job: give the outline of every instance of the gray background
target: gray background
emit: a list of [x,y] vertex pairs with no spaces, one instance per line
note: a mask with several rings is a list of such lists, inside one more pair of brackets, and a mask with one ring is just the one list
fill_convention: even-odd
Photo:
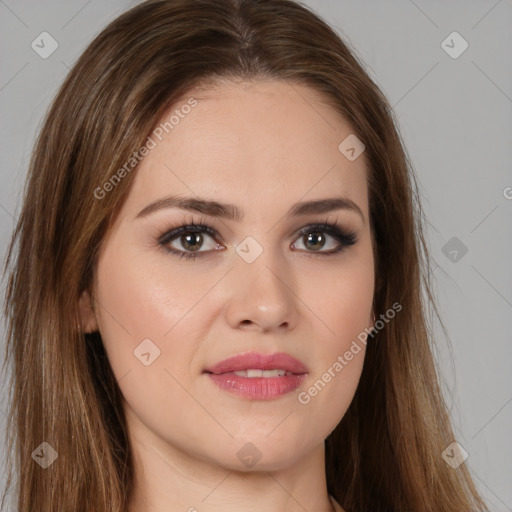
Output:
[[[493,511],[512,511],[512,452],[510,438],[512,419],[512,357],[510,320],[512,311],[512,227],[512,170],[512,0],[458,1],[395,0],[384,2],[365,0],[310,0],[305,2],[334,26],[364,62],[369,72],[393,105],[405,143],[419,180],[428,223],[427,236],[433,260],[432,267],[436,296],[450,337],[451,347],[436,324],[437,353],[443,380],[443,390],[452,413],[457,440],[469,454],[466,464],[470,466],[478,486]],[[69,68],[91,40],[113,18],[136,3],[123,0],[19,0],[0,0],[0,106],[3,118],[0,128],[0,241],[3,257],[20,205],[20,196],[34,138],[48,105]],[[58,42],[58,48],[47,60],[40,57],[30,45],[45,30]],[[455,30],[468,42],[468,49],[455,59],[447,54],[441,43]],[[6,400],[3,392],[0,407],[0,435],[5,427]],[[0,350],[4,347],[5,321],[0,326]],[[447,39],[454,52],[462,47],[460,41]],[[461,257],[463,245],[468,251]]]

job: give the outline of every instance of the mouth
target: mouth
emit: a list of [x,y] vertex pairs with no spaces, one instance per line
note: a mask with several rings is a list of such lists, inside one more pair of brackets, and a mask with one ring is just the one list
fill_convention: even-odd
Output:
[[214,383],[223,390],[236,394],[241,397],[254,400],[267,400],[276,398],[291,392],[299,387],[308,374],[308,369],[302,362],[286,353],[276,353],[268,355],[255,353],[246,353],[233,356],[205,369],[203,373],[207,374]]

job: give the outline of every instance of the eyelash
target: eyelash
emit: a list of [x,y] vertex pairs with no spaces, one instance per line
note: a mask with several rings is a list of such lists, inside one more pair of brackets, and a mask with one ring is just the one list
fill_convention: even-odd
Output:
[[[168,244],[176,239],[181,235],[188,233],[206,233],[214,239],[218,237],[218,233],[201,219],[197,224],[192,221],[188,224],[170,228],[158,238],[158,245],[162,246],[165,251],[179,257],[192,260],[206,255],[212,251],[198,251],[194,252],[188,251],[184,251],[172,248]],[[342,227],[335,223],[324,222],[308,225],[301,229],[297,234],[297,239],[309,233],[326,233],[336,239],[341,244],[336,249],[328,251],[305,251],[314,255],[331,256],[339,253],[358,242],[355,231],[345,231]]]

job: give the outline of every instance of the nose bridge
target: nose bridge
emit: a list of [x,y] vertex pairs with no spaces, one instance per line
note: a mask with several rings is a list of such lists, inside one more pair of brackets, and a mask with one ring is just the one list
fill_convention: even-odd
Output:
[[260,241],[249,235],[237,245],[234,266],[230,277],[229,314],[229,319],[232,326],[250,323],[259,325],[263,329],[268,329],[285,324],[289,326],[295,323],[296,316],[295,294],[291,291],[293,277],[288,270],[284,256],[279,252],[280,248],[274,244],[270,245],[271,236],[259,237]]
[[239,259],[236,263],[235,270],[242,280],[251,283],[251,287],[254,292],[258,291],[262,293],[262,300],[265,296],[267,301],[275,301],[281,298],[285,301],[288,297],[289,291],[285,283],[289,277],[285,260],[284,255],[280,254],[280,248],[271,241],[271,235],[264,237],[260,236],[259,241],[251,236],[246,237],[236,248],[236,252]]

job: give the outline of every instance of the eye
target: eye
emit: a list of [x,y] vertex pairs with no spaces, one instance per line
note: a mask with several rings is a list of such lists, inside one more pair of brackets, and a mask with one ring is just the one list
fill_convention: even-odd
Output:
[[[324,223],[307,226],[299,232],[299,240],[307,252],[312,253],[316,253],[327,256],[341,252],[346,248],[355,244],[357,240],[355,232],[350,231],[346,231],[337,224]],[[297,247],[297,242],[291,245],[295,250]],[[326,247],[330,250],[325,251]]]
[[[217,235],[216,231],[208,225],[202,223],[196,224],[193,222],[188,225],[183,225],[172,229],[164,234],[160,239],[158,243],[164,247],[169,252],[178,255],[182,258],[193,259],[201,255],[200,253],[208,252],[212,250],[220,250],[222,246],[213,240]],[[206,247],[206,250],[200,250],[204,245],[204,240],[210,238],[210,245]]]
[[[213,228],[201,222],[198,224],[192,223],[179,226],[169,230],[160,237],[158,242],[167,252],[186,259],[194,259],[216,250],[222,250],[226,249],[214,239],[221,238]],[[356,243],[356,232],[346,231],[337,224],[322,223],[307,226],[301,229],[298,234],[299,239],[290,246],[294,250],[299,249],[311,254],[327,256],[338,253]],[[211,243],[205,245],[209,238]]]

